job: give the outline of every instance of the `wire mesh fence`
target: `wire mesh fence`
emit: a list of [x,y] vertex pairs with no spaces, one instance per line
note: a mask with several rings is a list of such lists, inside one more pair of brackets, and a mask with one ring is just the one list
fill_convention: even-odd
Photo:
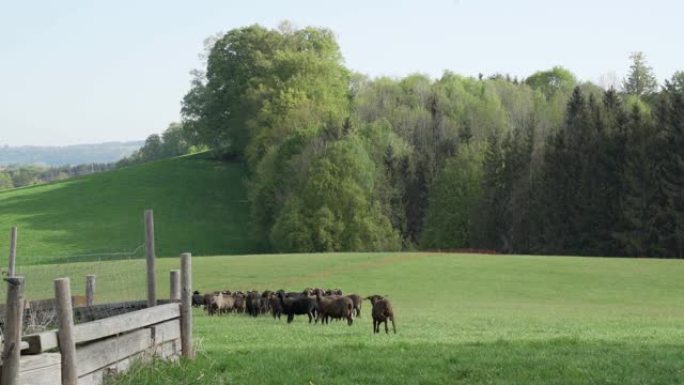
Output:
[[[47,264],[32,264],[32,258],[17,257],[15,275],[24,277],[24,295],[27,301],[34,301],[54,298],[53,280],[57,278],[67,277],[71,278],[71,288],[72,294],[75,298],[75,306],[80,304],[85,295],[86,275],[96,275],[96,299],[99,303],[119,301],[127,301],[145,298],[145,265],[144,246],[140,245],[130,251],[125,251],[114,253],[92,254],[85,254],[69,256],[60,256],[59,260],[66,262]],[[0,285],[0,303],[4,303],[6,298],[6,285]],[[34,258],[44,260],[43,256]]]
[[[144,245],[138,245],[130,250],[110,253],[88,254],[55,257],[37,256],[29,257],[17,256],[15,270],[15,275],[24,277],[25,312],[23,334],[30,334],[44,331],[55,327],[54,279],[68,277],[70,282],[73,306],[77,308],[86,306],[86,276],[95,275],[94,304],[86,311],[75,312],[75,323],[86,322],[107,317],[142,308],[145,306],[146,291],[146,262]],[[7,296],[8,285],[3,281],[0,285],[0,313],[4,314],[4,306]],[[59,260],[64,262],[45,264],[34,263],[45,259]],[[3,267],[2,272],[3,277],[7,277],[7,270]],[[0,323],[0,334],[4,327]]]

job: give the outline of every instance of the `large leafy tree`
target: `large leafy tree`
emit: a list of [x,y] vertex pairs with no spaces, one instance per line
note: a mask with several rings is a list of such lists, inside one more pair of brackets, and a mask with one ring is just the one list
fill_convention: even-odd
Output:
[[336,41],[332,32],[326,29],[311,28],[295,29],[286,23],[276,30],[266,29],[258,25],[232,30],[216,40],[209,52],[207,59],[207,69],[196,77],[192,88],[185,97],[182,110],[186,125],[196,141],[216,149],[247,157],[254,168],[271,146],[278,145],[291,134],[299,131],[318,130],[326,120],[339,121],[347,115],[348,103],[348,73],[342,64],[342,58]]

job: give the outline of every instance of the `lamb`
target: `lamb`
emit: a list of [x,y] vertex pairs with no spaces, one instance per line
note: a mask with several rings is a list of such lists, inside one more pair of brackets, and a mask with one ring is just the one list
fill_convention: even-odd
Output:
[[294,315],[299,315],[306,314],[309,319],[309,324],[314,320],[313,312],[316,306],[316,300],[307,296],[302,295],[289,297],[286,297],[286,294],[279,290],[278,295],[283,310],[282,312],[288,315],[287,323],[291,323],[294,318]]
[[387,319],[391,320],[394,333],[396,334],[395,319],[393,308],[389,300],[379,295],[373,295],[365,298],[371,301],[372,307],[373,329],[373,333],[379,333],[380,325],[383,321],[385,324],[385,330],[387,334],[389,333]]
[[353,323],[353,310],[354,308],[352,299],[348,297],[324,297],[321,295],[321,291],[316,291],[316,297],[318,313],[316,320],[316,324],[320,318],[321,324],[328,323],[328,318],[339,319],[345,318],[350,327]]

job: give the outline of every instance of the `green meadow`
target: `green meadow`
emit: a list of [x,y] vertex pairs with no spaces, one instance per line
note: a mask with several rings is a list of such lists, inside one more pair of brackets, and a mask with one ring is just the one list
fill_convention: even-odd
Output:
[[[202,255],[254,252],[248,232],[249,210],[245,189],[246,171],[242,165],[211,160],[206,154],[169,159],[54,183],[15,189],[0,192],[0,230],[9,232],[11,226],[19,227],[18,264],[71,261],[75,259],[95,259],[113,254],[131,254],[140,256],[144,239],[143,210],[154,209],[157,250],[158,256],[172,256],[183,250],[191,250]],[[0,247],[5,251],[8,237],[1,236]]]
[[[389,295],[396,309],[398,334],[372,334],[369,302],[365,301],[362,314],[350,327],[340,321],[327,326],[309,325],[304,315],[289,325],[266,316],[251,318],[244,315],[209,317],[196,310],[194,328],[199,355],[195,361],[170,364],[159,362],[137,368],[112,382],[116,384],[375,384],[676,384],[684,382],[684,309],[682,305],[684,264],[675,260],[660,260],[407,253],[340,254],[268,255],[205,257],[193,258],[193,279],[197,290],[234,289],[301,289],[308,286],[339,287],[350,293]],[[159,276],[178,265],[177,258],[160,260]],[[160,280],[159,293],[167,293],[167,280]]]
[[[242,315],[211,317],[195,310],[194,333],[199,356],[193,361],[139,365],[129,372],[111,380],[114,385],[215,384],[670,384],[684,383],[684,261],[672,260],[419,253],[367,253],[244,255],[255,251],[249,236],[249,212],[244,183],[246,172],[243,166],[214,161],[203,155],[171,159],[56,183],[0,192],[0,229],[19,225],[18,273],[26,276],[26,295],[30,300],[52,296],[52,278],[70,276],[73,294],[83,294],[86,274],[97,274],[97,302],[145,298],[145,261],[133,250],[143,243],[143,209],[154,208],[158,259],[158,296],[168,296],[168,271],[179,268],[179,252],[193,252],[193,280],[196,290],[300,290],[306,287],[339,287],[348,293],[388,295],[395,307],[398,333],[373,335],[369,303],[365,301],[362,314],[351,327],[341,322],[325,326],[308,324],[304,316],[290,324],[267,316],[252,318]],[[129,252],[132,259],[109,260],[108,253]],[[0,250],[6,250],[7,237],[0,237]]]

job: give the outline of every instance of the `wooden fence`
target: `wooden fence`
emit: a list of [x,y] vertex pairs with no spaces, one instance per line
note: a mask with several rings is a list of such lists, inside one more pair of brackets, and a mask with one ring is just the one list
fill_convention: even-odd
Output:
[[[91,306],[74,307],[69,278],[54,279],[55,299],[38,302],[46,308],[52,307],[56,314],[58,329],[30,335],[21,336],[22,325],[26,315],[24,295],[24,278],[10,275],[6,280],[8,285],[7,300],[4,311],[4,340],[2,346],[2,365],[0,369],[0,385],[41,385],[45,384],[80,385],[100,385],[107,375],[124,371],[135,361],[157,359],[174,360],[182,356],[189,358],[194,358],[192,342],[191,265],[191,253],[181,254],[180,273],[175,269],[170,275],[170,300],[157,300],[154,289],[156,281],[149,282],[147,300],[94,305],[95,277],[89,277],[87,281],[90,288],[86,304]],[[147,244],[154,248],[152,212],[145,212]],[[148,251],[148,268],[154,268],[154,251]],[[105,318],[99,318],[102,309],[107,309],[107,315],[116,314]],[[147,276],[149,280],[156,280],[156,276],[148,271]],[[16,240],[16,229],[12,237]],[[83,323],[74,323],[74,319]]]

